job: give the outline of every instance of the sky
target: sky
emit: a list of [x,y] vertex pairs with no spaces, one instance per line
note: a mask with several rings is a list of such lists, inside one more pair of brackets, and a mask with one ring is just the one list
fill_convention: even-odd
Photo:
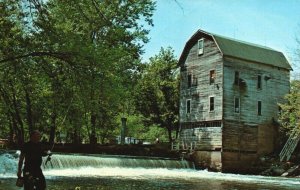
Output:
[[146,44],[144,48],[145,52],[142,59],[146,61],[151,57],[159,53],[161,47],[172,47],[174,51],[175,56],[179,58],[187,40],[199,29],[220,35],[248,42],[269,47],[282,52],[293,65],[294,72],[299,72],[300,63],[295,60],[295,51],[298,46],[296,42],[296,35],[300,40],[300,0],[157,0],[156,9],[153,16],[154,26],[150,30],[150,42]]

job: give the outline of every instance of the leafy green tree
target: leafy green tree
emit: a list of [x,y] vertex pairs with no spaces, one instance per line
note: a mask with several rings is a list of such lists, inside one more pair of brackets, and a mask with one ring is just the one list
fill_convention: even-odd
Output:
[[280,122],[284,129],[287,129],[288,133],[298,132],[296,133],[300,134],[300,87],[300,82],[299,80],[295,80],[291,82],[291,87],[290,92],[286,97],[287,103],[285,104],[280,104],[281,110],[280,118]]
[[[3,123],[8,124],[9,134],[9,139],[12,141],[14,138],[14,134],[16,135],[17,143],[21,145],[24,140],[24,122],[25,118],[23,116],[24,109],[22,109],[23,105],[21,100],[25,90],[26,92],[26,88],[22,82],[22,74],[24,70],[20,70],[21,63],[12,60],[11,62],[7,62],[1,63],[0,76],[0,101],[2,114],[1,127],[4,128]],[[25,44],[27,40],[23,33],[24,27],[24,23],[22,19],[21,13],[22,13],[20,5],[16,1],[8,0],[2,0],[0,3],[0,45],[0,60],[5,57],[9,60],[12,57],[19,52],[22,52],[25,47]],[[5,131],[5,129],[1,129],[1,131]]]
[[166,129],[168,132],[168,136],[170,143],[172,140],[172,130],[178,130],[178,111],[179,97],[178,93],[179,85],[179,80],[177,70],[177,61],[171,48],[164,49],[162,48],[159,53],[159,54],[151,58],[149,63],[146,66],[142,73],[142,76],[139,82],[137,83],[135,91],[135,101],[136,109],[146,118],[145,123],[149,125],[152,124],[156,124],[161,127]]
[[73,142],[78,142],[88,136],[91,143],[96,143],[99,135],[103,143],[116,126],[116,118],[119,113],[124,111],[125,102],[130,99],[129,89],[131,80],[135,78],[134,70],[139,62],[139,57],[142,52],[143,44],[148,41],[147,35],[149,31],[145,26],[152,26],[152,15],[156,4],[150,0],[140,1],[126,1],[67,0],[63,1],[57,0],[42,1],[32,0],[0,0],[0,32],[1,36],[0,63],[5,70],[1,70],[0,76],[2,80],[0,84],[1,100],[1,124],[5,124],[6,128],[10,129],[10,134],[17,133],[18,137],[24,140],[24,133],[37,128],[49,134],[49,142],[53,143],[56,134],[62,133],[71,138]]

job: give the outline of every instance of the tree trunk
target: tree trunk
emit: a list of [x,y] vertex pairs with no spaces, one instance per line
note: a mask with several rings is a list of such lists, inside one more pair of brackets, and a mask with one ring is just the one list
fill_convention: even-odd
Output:
[[91,115],[91,131],[92,129],[90,139],[90,144],[97,144],[96,129],[96,116],[93,112]]
[[[23,122],[21,118],[20,112],[18,107],[16,97],[14,92],[13,95],[13,104],[15,112],[16,113],[12,114],[13,119],[16,131],[17,131],[18,142],[18,146],[22,146],[24,143],[24,129]],[[18,126],[19,124],[19,128]]]
[[176,124],[176,134],[175,139],[178,139],[179,133],[179,124]]
[[27,122],[30,134],[34,129],[32,115],[32,109],[31,100],[28,92],[25,88],[26,105],[26,109],[27,113],[26,114],[27,118]]
[[[16,94],[13,85],[11,85],[12,91],[11,97],[8,92],[4,90],[5,88],[1,86],[0,89],[1,96],[3,99],[5,103],[8,108],[7,114],[8,118],[11,118],[10,127],[10,134],[13,141],[18,147],[22,146],[24,143],[24,133],[23,122],[21,118],[19,109],[16,98]],[[19,124],[19,128],[18,126]]]
[[172,127],[167,127],[168,133],[169,142],[171,143],[173,141],[172,136]]
[[[8,119],[10,120],[9,123],[9,137],[8,141],[9,139],[9,143],[11,146],[12,144],[14,148],[16,144],[15,139],[15,131],[13,127],[12,119]],[[8,114],[7,117],[7,118],[11,118]]]
[[78,125],[78,123],[73,124],[75,125],[74,132],[73,136],[72,143],[76,144],[80,144],[81,142],[80,135],[80,131]]
[[56,115],[54,112],[51,116],[51,124],[49,138],[49,143],[52,144],[53,144],[55,139],[56,125]]
[[24,132],[21,132],[23,131],[19,129],[18,126],[16,119],[13,113],[11,113],[11,117],[12,125],[11,123],[15,136],[14,134],[13,140],[14,142],[17,146],[19,149],[24,143]]

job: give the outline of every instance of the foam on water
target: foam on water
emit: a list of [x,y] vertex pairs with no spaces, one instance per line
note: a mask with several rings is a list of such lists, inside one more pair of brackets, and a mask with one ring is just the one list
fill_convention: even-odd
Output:
[[[184,162],[168,160],[150,159],[141,159],[140,161],[136,158],[124,158],[116,157],[112,158],[81,155],[52,155],[54,164],[43,167],[45,177],[49,179],[54,179],[60,177],[89,177],[93,178],[98,177],[102,177],[130,179],[169,179],[174,180],[201,181],[218,181],[253,184],[260,184],[274,186],[294,187],[300,185],[300,181],[299,178],[267,177],[263,176],[251,175],[225,174],[224,173],[210,172],[202,170],[196,170],[190,167]],[[0,153],[0,178],[16,178],[17,166],[19,153]],[[178,167],[180,163],[182,168]],[[135,163],[137,167],[133,167]],[[145,167],[142,166],[146,163]]]
[[231,181],[245,183],[278,185],[287,186],[300,185],[300,180],[296,178],[269,177],[253,175],[247,175],[227,174],[214,172],[210,172],[202,170],[184,169],[168,169],[160,168],[156,169],[134,168],[113,168],[105,167],[101,168],[83,167],[85,168],[73,169],[53,170],[45,171],[45,175],[54,177],[66,177],[70,176],[75,177],[116,177],[138,179],[167,179],[194,180],[210,180]]

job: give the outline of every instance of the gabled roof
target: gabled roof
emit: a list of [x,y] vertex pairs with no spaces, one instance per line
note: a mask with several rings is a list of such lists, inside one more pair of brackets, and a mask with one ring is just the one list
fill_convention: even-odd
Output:
[[187,42],[179,60],[180,65],[184,63],[187,57],[190,50],[193,46],[201,37],[205,37],[214,40],[219,48],[221,53],[226,57],[232,57],[250,61],[261,63],[291,70],[292,68],[283,54],[283,53],[267,47],[249,43],[233,39],[218,35],[210,33],[200,30],[198,30]]

